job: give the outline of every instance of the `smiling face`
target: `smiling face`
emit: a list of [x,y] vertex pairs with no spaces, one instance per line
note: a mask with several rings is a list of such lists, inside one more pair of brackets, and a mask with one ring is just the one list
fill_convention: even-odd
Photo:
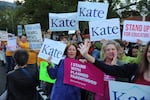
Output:
[[111,61],[116,53],[117,55],[117,49],[114,44],[108,44],[106,47],[105,45],[104,52],[105,59],[110,59]]
[[76,57],[77,51],[76,47],[74,45],[70,45],[67,50],[67,57],[70,58],[74,59]]

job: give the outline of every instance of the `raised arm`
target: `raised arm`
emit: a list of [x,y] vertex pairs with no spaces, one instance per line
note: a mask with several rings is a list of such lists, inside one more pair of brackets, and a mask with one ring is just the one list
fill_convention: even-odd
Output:
[[89,62],[94,63],[95,63],[95,58],[93,57],[89,54],[88,53],[90,47],[91,46],[87,44],[89,43],[85,42],[83,45],[83,43],[79,44],[79,48],[78,49],[83,57],[89,61]]
[[89,61],[89,62],[93,63],[96,67],[100,69],[104,72],[109,75],[121,77],[128,77],[128,78],[135,74],[135,73],[137,69],[137,65],[135,64],[136,65],[132,64],[128,64],[120,66],[115,65],[116,63],[116,56],[114,56],[114,58],[112,62],[112,65],[108,65],[101,61],[96,60],[96,59],[89,54],[88,53],[89,47],[91,47],[87,44],[89,43],[83,43],[85,44],[80,44],[78,49],[83,57]]

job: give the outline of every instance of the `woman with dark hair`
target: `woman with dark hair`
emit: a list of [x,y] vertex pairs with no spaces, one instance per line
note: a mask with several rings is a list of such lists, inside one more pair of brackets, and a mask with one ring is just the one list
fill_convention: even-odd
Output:
[[135,57],[139,56],[138,55],[138,45],[133,45],[129,48],[128,55],[128,56]]
[[[50,66],[49,65],[48,72],[51,78],[57,79],[56,80],[56,81],[54,85],[53,86],[52,92],[51,93],[50,100],[81,100],[80,88],[70,85],[66,84],[63,83],[64,77],[64,67],[68,67],[66,66],[64,66],[64,62],[65,58],[64,59],[60,61],[60,63],[53,68]],[[77,51],[77,46],[74,44],[69,44],[66,48],[64,53],[66,57],[66,58],[77,59],[77,54],[78,56],[79,51]]]
[[39,83],[38,78],[39,74],[38,76],[38,71],[36,67],[29,67],[27,64],[27,63],[29,56],[27,51],[23,49],[20,49],[15,51],[13,57],[15,61],[16,65],[14,70],[9,72],[7,75],[7,82],[6,87],[8,91],[7,100],[36,100],[36,87],[38,84]]
[[117,60],[115,59],[117,59],[117,55],[116,54],[113,58],[112,65],[105,64],[104,62],[100,61],[99,61],[90,55],[88,54],[88,50],[89,48],[88,43],[82,44],[80,44],[78,49],[82,55],[84,57],[90,62],[92,63],[104,72],[109,75],[120,77],[127,78],[131,79],[129,80],[131,81],[138,84],[149,85],[150,85],[150,41],[149,41],[146,46],[143,55],[141,62],[138,64],[125,64],[118,66],[120,65],[115,65]]

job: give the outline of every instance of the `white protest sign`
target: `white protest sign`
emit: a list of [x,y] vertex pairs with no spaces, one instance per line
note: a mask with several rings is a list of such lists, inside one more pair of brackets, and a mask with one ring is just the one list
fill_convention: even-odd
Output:
[[7,31],[0,31],[0,41],[7,41],[8,39],[8,35]]
[[123,82],[109,81],[109,88],[110,100],[150,100],[150,86],[144,85],[142,85],[130,83]]
[[13,38],[8,38],[7,45],[6,47],[8,51],[15,51],[17,48],[17,40],[16,42],[17,38],[15,37],[11,37]]
[[49,29],[52,31],[65,31],[74,30],[78,30],[78,26],[79,28],[77,18],[77,13],[76,12],[74,13],[59,13],[61,14],[53,13],[49,13]]
[[51,62],[55,63],[53,64],[58,64],[60,60],[61,60],[65,50],[66,46],[67,45],[61,42],[48,39],[45,38],[44,42],[40,50],[38,57],[42,58],[46,60],[51,56],[52,57]]
[[79,1],[78,4],[78,9],[77,7],[78,11],[78,15],[77,16],[79,21],[91,21],[103,19],[106,19],[108,10],[108,3],[104,3],[92,2],[85,2]]
[[122,36],[122,40],[124,40],[135,43],[136,41],[137,43],[137,39],[138,39],[142,40],[143,44],[146,44],[150,39],[150,22],[140,21],[125,20],[124,23]]
[[39,23],[35,24],[31,24],[25,25],[25,30],[27,37],[28,40],[30,45],[30,48],[34,50],[40,50],[41,47],[43,42],[42,36],[41,27]]
[[119,39],[121,38],[120,31],[120,22],[118,18],[114,18],[116,19],[112,19],[97,21],[93,21],[89,22],[90,37],[90,40],[93,41],[98,41],[102,39],[106,39],[110,40],[115,39]]
[[75,30],[70,30],[69,29],[68,34],[75,34]]

